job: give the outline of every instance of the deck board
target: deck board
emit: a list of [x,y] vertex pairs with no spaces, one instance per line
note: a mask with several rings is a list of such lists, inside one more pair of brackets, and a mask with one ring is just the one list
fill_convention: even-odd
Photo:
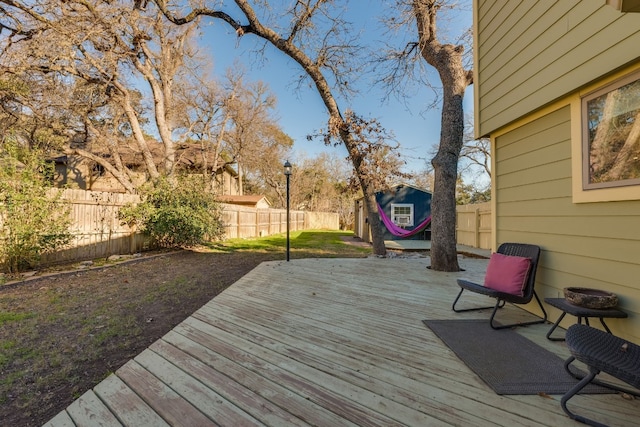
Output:
[[141,427],[161,427],[169,425],[116,375],[111,375],[94,388],[95,395],[111,410],[117,413],[119,418],[124,425],[133,425]]
[[74,422],[83,425],[106,426],[120,426],[121,424],[116,417],[103,403],[96,395],[92,389],[85,393],[68,407],[67,412]]
[[[487,312],[453,314],[450,306],[459,288],[454,281],[459,276],[481,281],[488,261],[474,258],[460,259],[465,272],[445,273],[428,270],[425,258],[368,259],[315,259],[265,263],[256,268],[55,417],[47,426],[97,425],[97,419],[107,425],[121,425],[320,426],[435,426],[443,425],[476,426],[575,426],[560,408],[560,396],[498,396],[459,360],[421,321],[425,319],[488,318]],[[571,400],[574,410],[614,426],[638,425],[640,401],[626,401],[618,395],[578,395]],[[564,358],[568,355],[564,343],[545,340],[549,325],[532,325],[519,331]],[[507,306],[500,315],[515,318],[528,315],[518,308]],[[465,295],[465,302],[487,302],[483,296]]]

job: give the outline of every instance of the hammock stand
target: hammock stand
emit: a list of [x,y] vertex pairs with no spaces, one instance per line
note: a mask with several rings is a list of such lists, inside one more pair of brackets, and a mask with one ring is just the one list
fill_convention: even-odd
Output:
[[380,204],[377,204],[379,214],[383,222],[391,234],[400,237],[405,238],[413,236],[419,233],[425,229],[429,225],[431,221],[431,215],[430,215],[413,229],[411,230],[407,230],[400,227],[393,223],[393,222],[385,213]]

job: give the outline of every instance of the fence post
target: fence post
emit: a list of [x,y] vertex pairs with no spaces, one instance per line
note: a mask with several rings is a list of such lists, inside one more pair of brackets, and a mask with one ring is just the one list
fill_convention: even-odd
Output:
[[254,235],[252,236],[258,236],[259,232],[259,216],[258,209],[256,209],[254,213],[255,214],[254,219],[254,224],[253,226],[254,230],[252,234]]
[[475,242],[474,247],[479,248],[480,246],[480,210],[477,206],[474,210],[474,240]]
[[136,236],[137,228],[134,224],[131,228],[130,237],[130,253],[132,254],[136,252]]

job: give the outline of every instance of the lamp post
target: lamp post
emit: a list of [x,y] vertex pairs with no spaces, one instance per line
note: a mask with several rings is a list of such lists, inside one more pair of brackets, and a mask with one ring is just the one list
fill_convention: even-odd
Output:
[[284,164],[284,173],[286,177],[286,261],[288,262],[290,259],[290,178],[292,171],[292,166],[288,160]]

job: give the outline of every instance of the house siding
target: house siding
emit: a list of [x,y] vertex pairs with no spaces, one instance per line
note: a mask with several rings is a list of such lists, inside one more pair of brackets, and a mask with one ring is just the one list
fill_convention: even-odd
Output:
[[510,1],[474,0],[475,65],[475,81],[482,83],[474,85],[475,97],[476,135],[483,136],[561,98],[566,94],[574,91],[636,60],[640,55],[640,14],[620,12],[598,0],[572,0]]
[[[431,193],[427,191],[416,188],[409,185],[400,184],[392,186],[387,190],[376,193],[376,199],[387,216],[391,217],[391,205],[395,203],[405,203],[414,205],[414,225],[408,229],[414,228],[431,216]],[[363,197],[355,201],[355,211],[354,232],[355,236],[360,238],[367,242],[372,242],[371,230],[367,219],[368,211]],[[424,230],[411,237],[405,238],[393,235],[380,220],[383,231],[383,236],[384,240],[431,240],[431,230],[430,225]]]
[[[391,204],[409,204],[413,205],[414,211],[414,224],[407,229],[412,229],[416,227],[431,216],[431,193],[405,185],[398,185],[387,190],[376,194],[376,199],[385,213],[388,217],[392,217]],[[411,237],[405,238],[396,236],[389,231],[383,223],[382,227],[384,240],[430,240],[431,236],[430,225],[424,230]]]
[[[563,287],[573,286],[605,289],[620,296],[619,307],[631,314],[629,319],[608,319],[607,323],[614,333],[628,337],[631,341],[640,342],[640,255],[640,200],[603,203],[574,203],[572,197],[571,136],[571,106],[560,103],[559,108],[533,120],[525,121],[494,138],[495,216],[495,237],[497,242],[516,241],[541,245],[543,252],[537,276],[537,287],[540,297],[563,297]],[[550,308],[552,320],[560,314],[557,310]],[[565,327],[575,322],[575,318],[565,319]],[[534,305],[529,305],[530,309],[535,311]]]

